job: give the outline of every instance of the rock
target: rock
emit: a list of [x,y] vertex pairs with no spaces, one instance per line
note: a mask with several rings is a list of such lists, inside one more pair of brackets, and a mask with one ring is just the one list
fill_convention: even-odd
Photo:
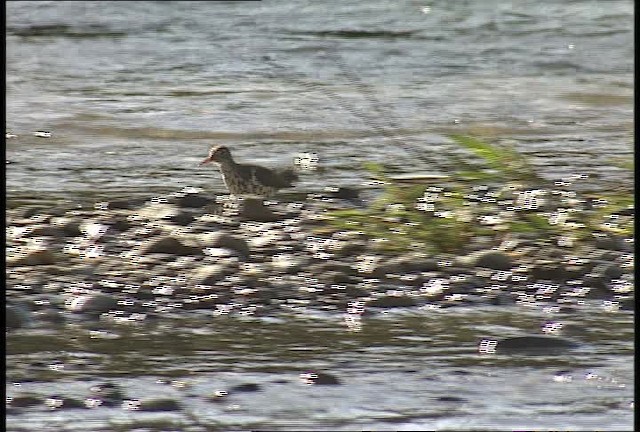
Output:
[[151,412],[160,412],[175,411],[179,411],[181,408],[179,403],[172,399],[153,399],[149,400],[141,401],[138,408],[140,411]]
[[69,310],[76,313],[80,313],[99,314],[107,312],[118,307],[118,301],[115,297],[105,294],[98,293],[100,294],[86,294],[74,297],[67,300],[65,307]]
[[300,374],[300,378],[302,382],[308,385],[337,385],[341,384],[337,377],[327,373],[311,372],[308,372]]
[[[578,343],[562,338],[547,336],[524,336],[522,337],[512,337],[501,340],[483,339],[479,345],[479,351],[485,353],[489,353],[493,351],[500,353],[513,354],[552,354],[561,352],[579,347]],[[490,346],[494,347],[490,350],[485,349]]]
[[167,235],[166,237],[154,238],[148,240],[141,245],[140,250],[140,255],[145,255],[155,253],[163,253],[177,255],[195,255],[202,254],[202,250],[197,247],[184,245],[182,242],[175,238]]
[[216,284],[217,282],[221,280],[230,273],[229,269],[226,266],[218,264],[214,264],[212,265],[202,266],[196,269],[192,276],[191,281],[194,285],[207,285],[211,286]]
[[7,397],[7,405],[12,407],[19,408],[25,408],[44,404],[44,400],[40,396],[28,394],[19,395],[12,397]]
[[185,211],[180,211],[175,214],[168,217],[167,220],[178,225],[183,226],[188,226],[192,222],[193,222],[195,218],[193,214],[189,212]]
[[410,254],[402,256],[396,257],[376,263],[374,267],[370,272],[375,278],[383,278],[394,274],[398,275],[413,272],[425,272],[438,270],[439,268],[436,260],[430,259],[420,254]]
[[624,273],[624,272],[618,265],[614,264],[611,264],[604,267],[603,271],[603,275],[610,279],[619,279]]
[[597,237],[595,240],[595,247],[606,250],[614,251],[633,252],[633,244],[625,242],[625,239],[621,237],[611,235],[613,236],[601,237]]
[[121,210],[128,210],[133,208],[140,203],[135,201],[123,199],[121,200],[113,200],[107,203],[107,208],[109,209],[116,210],[114,209]]
[[469,264],[478,267],[482,267],[497,270],[510,270],[513,266],[513,261],[511,257],[503,252],[492,250],[487,251],[483,251],[473,254],[469,258]]
[[30,312],[26,309],[20,306],[12,305],[6,305],[5,324],[6,329],[15,329],[22,328],[31,324]]
[[66,217],[59,217],[52,220],[52,224],[56,227],[62,230],[65,236],[70,237],[74,237],[82,235],[80,228],[82,221],[78,219]]
[[350,200],[359,198],[359,191],[356,189],[348,187],[338,187],[337,189],[328,191],[332,197],[340,199]]
[[179,194],[171,201],[179,207],[184,208],[202,208],[207,205],[215,202],[215,197],[211,198],[204,197],[196,194]]
[[57,260],[57,256],[53,251],[45,248],[35,248],[27,251],[19,255],[8,258],[6,262],[8,267],[17,266],[34,266],[55,264]]
[[223,232],[215,232],[213,233],[208,233],[201,235],[202,243],[208,247],[220,247],[234,250],[239,253],[240,256],[244,258],[248,258],[250,254],[249,246],[245,240]]
[[277,254],[272,257],[272,266],[274,269],[289,273],[294,273],[300,270],[305,262],[301,257],[291,254]]
[[245,383],[247,384],[243,384],[237,385],[235,386],[230,389],[230,392],[253,392],[260,391],[261,389],[260,385],[253,383]]
[[561,264],[541,264],[535,263],[531,270],[532,277],[536,280],[561,281],[566,280],[568,275],[563,265]]
[[414,298],[407,296],[398,296],[386,295],[367,302],[367,306],[381,308],[408,307],[415,306],[418,304]]
[[46,236],[59,238],[64,236],[63,230],[51,225],[37,224],[30,227],[27,237],[41,237]]
[[240,207],[239,214],[240,218],[246,220],[265,222],[269,222],[276,221],[280,219],[271,209],[264,205],[264,201],[262,199],[250,198],[245,198],[242,202]]

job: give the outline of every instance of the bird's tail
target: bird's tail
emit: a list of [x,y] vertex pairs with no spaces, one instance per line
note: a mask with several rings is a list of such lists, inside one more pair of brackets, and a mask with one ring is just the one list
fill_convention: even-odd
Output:
[[284,180],[291,185],[299,179],[298,175],[296,172],[294,168],[286,168],[281,170],[280,174],[283,179]]

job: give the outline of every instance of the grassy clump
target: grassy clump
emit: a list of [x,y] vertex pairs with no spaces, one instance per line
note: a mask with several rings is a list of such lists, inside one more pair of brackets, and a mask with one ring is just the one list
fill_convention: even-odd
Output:
[[505,233],[513,233],[565,245],[588,240],[603,233],[633,236],[633,218],[618,218],[615,213],[634,206],[633,191],[602,194],[595,196],[581,196],[567,188],[556,189],[553,183],[539,176],[525,157],[509,147],[489,144],[472,137],[456,135],[451,137],[453,141],[470,152],[477,160],[471,161],[458,159],[454,162],[457,169],[446,186],[408,185],[392,179],[382,164],[366,163],[364,168],[383,185],[382,194],[365,209],[331,210],[327,216],[329,228],[333,230],[359,231],[369,238],[380,240],[381,249],[396,252],[414,249],[425,249],[434,252],[462,252],[472,239],[482,237],[497,245]]

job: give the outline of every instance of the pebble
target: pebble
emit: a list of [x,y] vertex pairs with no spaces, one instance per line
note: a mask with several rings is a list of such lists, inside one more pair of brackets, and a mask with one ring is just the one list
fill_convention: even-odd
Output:
[[468,263],[474,266],[487,268],[497,270],[510,270],[513,266],[513,261],[511,257],[503,252],[490,250],[488,251],[481,251],[468,258],[471,260],[467,261],[466,256],[463,260],[463,263]]
[[[242,305],[232,311],[261,306],[261,314],[293,305],[300,309],[312,307],[343,311],[354,298],[373,308],[414,307],[429,304],[451,307],[474,303],[505,305],[539,302],[579,308],[578,300],[593,299],[619,302],[619,311],[628,311],[634,300],[632,287],[623,292],[618,279],[632,285],[633,268],[631,255],[617,247],[598,248],[594,241],[572,249],[555,247],[539,237],[528,240],[518,234],[509,234],[496,250],[488,244],[478,251],[479,242],[469,242],[467,252],[458,255],[430,253],[420,248],[394,256],[384,251],[385,242],[373,241],[362,232],[342,230],[318,230],[318,222],[327,209],[349,204],[325,198],[292,203],[250,199],[241,201],[245,209],[252,207],[263,214],[224,215],[223,204],[215,203],[215,198],[192,190],[153,199],[117,200],[86,209],[24,207],[7,210],[7,290],[9,296],[30,295],[34,290],[67,297],[71,292],[75,296],[52,322],[65,322],[64,314],[71,312],[105,313],[113,310],[140,313],[140,303],[159,301],[153,290],[164,286],[162,298],[165,303],[148,306],[146,310],[170,304],[190,309],[212,309],[226,302]],[[96,292],[74,291],[69,286],[90,282]],[[616,246],[610,241],[633,244],[609,234],[598,246]],[[25,291],[25,280],[41,280]],[[557,285],[552,291],[538,291],[547,285]],[[48,321],[43,314],[37,321]],[[393,289],[403,294],[389,294]]]
[[164,237],[150,239],[141,244],[140,251],[139,251],[141,255],[145,255],[157,253],[161,253],[175,255],[185,255],[202,254],[202,250],[197,247],[184,245],[180,240],[170,236],[166,236]]
[[65,304],[66,309],[72,312],[79,313],[99,314],[107,312],[118,307],[118,299],[110,295],[102,294],[86,294],[73,297],[67,300]]

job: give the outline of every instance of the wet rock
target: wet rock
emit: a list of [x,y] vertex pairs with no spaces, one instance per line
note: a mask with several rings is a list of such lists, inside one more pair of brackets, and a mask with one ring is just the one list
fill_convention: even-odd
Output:
[[277,254],[272,257],[272,268],[281,271],[290,273],[294,273],[301,269],[305,262],[301,257],[291,254]]
[[595,246],[598,248],[611,251],[633,252],[633,246],[631,243],[627,243],[624,238],[616,236],[608,236],[606,237],[600,237],[596,238],[595,242]]
[[327,373],[313,372],[308,372],[300,374],[300,378],[302,382],[308,385],[337,385],[341,384],[340,380],[336,377],[332,375]]
[[414,253],[388,259],[382,268],[384,269],[386,273],[403,273],[418,272],[435,271],[439,269],[437,261],[419,253]]
[[535,264],[531,269],[531,274],[533,278],[537,280],[558,281],[563,281],[567,279],[568,274],[562,264],[548,263],[550,264]]
[[58,228],[54,226],[41,224],[31,225],[27,235],[29,237],[63,237],[64,235],[63,230]]
[[414,298],[407,296],[390,296],[385,296],[379,297],[368,302],[367,305],[371,307],[384,308],[407,307],[415,306],[418,304]]
[[5,314],[5,325],[7,329],[15,329],[22,328],[29,325],[31,323],[30,312],[25,308],[21,306],[15,305],[6,305]]
[[86,408],[85,402],[73,398],[65,397],[58,395],[51,395],[44,400],[44,404],[50,409],[82,409]]
[[348,187],[338,187],[333,190],[328,190],[329,194],[334,198],[350,200],[359,198],[359,191],[356,189]]
[[175,214],[168,217],[167,220],[178,225],[182,226],[186,226],[193,222],[195,218],[193,214],[189,212],[184,211],[180,211]]
[[105,294],[85,294],[71,298],[65,303],[65,307],[69,310],[76,313],[80,313],[99,314],[107,312],[118,307],[118,301],[115,297]]
[[[484,339],[479,343],[479,352],[497,352],[503,354],[550,354],[559,353],[568,350],[578,348],[579,344],[567,339],[549,336],[524,336],[520,337],[513,337],[500,340]],[[493,347],[488,350],[487,347]]]
[[228,267],[218,264],[214,264],[212,265],[202,266],[196,269],[192,276],[191,281],[194,285],[207,285],[211,286],[222,280],[227,275],[230,273]]
[[55,264],[58,261],[57,256],[53,251],[44,247],[40,247],[38,248],[24,251],[16,256],[8,257],[6,262],[8,267],[19,266],[34,266]]
[[[602,269],[602,274],[606,277],[610,279],[617,279],[621,277],[624,273],[624,272],[618,265],[614,264],[608,264],[610,265],[605,265]],[[597,271],[601,269],[596,270]]]
[[25,408],[44,404],[44,399],[36,395],[26,394],[19,395],[12,397],[7,397],[7,406],[18,408]]
[[95,408],[99,406],[106,407],[114,407],[119,406],[125,400],[125,393],[118,384],[110,383],[101,383],[92,386],[90,389],[91,397],[85,400],[85,405],[91,408]]
[[176,255],[193,255],[202,254],[202,250],[197,247],[185,245],[179,240],[171,236],[164,236],[166,237],[155,238],[148,240],[140,246],[140,255],[146,255],[154,253],[162,253]]
[[140,204],[140,203],[133,200],[121,199],[123,200],[113,200],[107,203],[107,205],[106,205],[108,209],[127,210],[132,209],[138,205]]
[[240,205],[239,214],[241,219],[254,221],[267,222],[276,221],[280,219],[271,209],[264,205],[264,201],[262,199],[250,198],[245,198]]
[[65,324],[66,320],[63,314],[59,310],[55,309],[47,309],[45,310],[37,311],[33,313],[34,318],[39,321],[52,324]]
[[262,389],[260,385],[253,383],[245,383],[247,384],[243,384],[237,385],[235,386],[230,389],[230,392],[252,392],[261,391]]
[[178,194],[170,201],[179,207],[184,208],[202,208],[206,206],[215,202],[215,197],[206,197],[196,194]]
[[80,229],[80,226],[82,222],[80,219],[65,217],[59,217],[52,220],[52,224],[56,227],[62,230],[63,234],[68,237],[73,237],[80,236],[82,233]]
[[454,403],[466,403],[467,401],[466,399],[458,397],[452,396],[442,396],[435,399],[439,402]]
[[214,233],[208,233],[201,236],[203,244],[208,247],[218,247],[232,249],[239,253],[240,256],[244,258],[248,258],[250,254],[249,246],[245,240],[223,232],[216,232]]
[[113,230],[117,231],[120,233],[124,232],[131,228],[133,226],[131,222],[128,221],[126,217],[122,216],[118,216],[120,217],[115,217],[110,221],[110,225]]
[[488,250],[490,251],[482,251],[479,253],[472,254],[467,260],[463,260],[474,266],[487,268],[497,270],[510,270],[513,266],[513,261],[511,257],[505,253],[500,251]]
[[152,399],[150,400],[141,401],[138,408],[140,411],[151,412],[159,412],[178,411],[181,409],[180,404],[176,401],[172,399]]

